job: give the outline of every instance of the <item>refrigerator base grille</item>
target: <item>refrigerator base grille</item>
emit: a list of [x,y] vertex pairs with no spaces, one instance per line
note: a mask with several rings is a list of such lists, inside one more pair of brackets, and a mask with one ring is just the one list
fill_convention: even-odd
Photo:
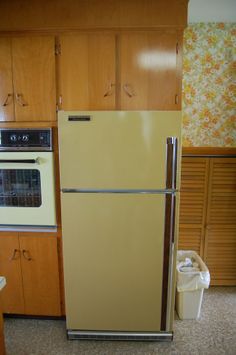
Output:
[[136,341],[173,341],[173,332],[121,332],[89,331],[67,330],[67,335],[69,340],[99,340],[103,341],[105,340]]

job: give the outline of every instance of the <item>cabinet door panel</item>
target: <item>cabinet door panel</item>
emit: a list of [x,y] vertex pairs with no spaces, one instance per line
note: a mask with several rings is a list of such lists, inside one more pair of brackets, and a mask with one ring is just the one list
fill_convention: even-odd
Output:
[[179,87],[177,71],[177,56],[176,52],[177,38],[177,34],[173,32],[151,33],[148,32],[144,33],[138,33],[122,34],[120,41],[120,58],[121,92],[121,108],[131,110],[141,109],[144,110],[180,110],[180,99],[178,104],[175,96],[179,93]]
[[56,103],[55,80],[55,55],[54,38],[49,36],[41,37],[37,36],[35,37],[30,37],[12,38],[12,45],[13,67],[13,76],[15,99],[15,111],[16,121],[54,121],[56,117]]
[[227,227],[223,225],[215,226],[210,227],[206,232],[205,247],[205,261],[209,269],[211,277],[211,285],[236,285],[236,225]]
[[25,302],[25,313],[33,315],[51,315],[53,316],[60,315],[60,302],[59,279],[58,263],[57,244],[57,238],[50,236],[36,236],[20,235],[20,245],[22,253],[21,263]]
[[13,96],[12,75],[12,68],[11,45],[11,40],[7,38],[0,38],[0,121],[14,121],[14,105]]
[[208,194],[207,223],[205,245],[205,259],[211,274],[212,285],[236,285],[236,208],[236,158],[212,158],[210,165],[210,174]]
[[208,209],[207,224],[212,226],[213,225],[236,225],[236,158],[215,158],[211,159],[210,172],[210,181],[209,190]]
[[108,34],[77,34],[79,35],[64,36],[60,37],[61,51],[59,58],[59,92],[62,98],[62,102],[60,107],[64,110],[111,110],[115,108],[115,98],[116,94],[115,85],[115,39],[114,35]]
[[207,193],[209,169],[209,158],[187,157],[182,157],[181,176],[181,186],[180,209],[180,217],[179,224],[180,222],[179,239],[179,249],[193,250],[203,256],[203,250],[205,227],[205,223],[207,203]]
[[20,259],[19,244],[18,237],[17,233],[5,233],[0,235],[0,274],[6,277],[7,284],[1,292],[0,297],[2,308],[3,313],[13,313],[24,314],[24,304],[22,282],[21,270]]

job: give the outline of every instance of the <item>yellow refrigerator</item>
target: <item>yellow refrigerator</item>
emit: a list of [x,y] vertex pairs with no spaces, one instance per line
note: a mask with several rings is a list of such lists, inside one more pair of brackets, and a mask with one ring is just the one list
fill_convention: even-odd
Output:
[[177,220],[179,180],[178,170],[180,155],[181,112],[145,111],[106,111],[76,112],[60,111],[58,117],[61,191],[63,247],[67,333],[70,339],[172,340],[173,335],[174,277],[174,266],[177,232]]

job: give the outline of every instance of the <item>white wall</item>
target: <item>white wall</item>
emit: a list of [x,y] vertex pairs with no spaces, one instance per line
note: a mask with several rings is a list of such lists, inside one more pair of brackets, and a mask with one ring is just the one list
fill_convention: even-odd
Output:
[[197,22],[236,22],[236,0],[189,0],[188,15],[188,23]]

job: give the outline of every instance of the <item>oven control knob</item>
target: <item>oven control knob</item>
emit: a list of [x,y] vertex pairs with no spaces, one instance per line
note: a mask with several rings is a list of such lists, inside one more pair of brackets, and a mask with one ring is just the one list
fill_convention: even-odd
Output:
[[29,135],[23,135],[22,137],[22,141],[25,142],[27,142],[29,139]]
[[10,139],[12,142],[16,142],[17,140],[17,135],[13,134],[10,136]]

